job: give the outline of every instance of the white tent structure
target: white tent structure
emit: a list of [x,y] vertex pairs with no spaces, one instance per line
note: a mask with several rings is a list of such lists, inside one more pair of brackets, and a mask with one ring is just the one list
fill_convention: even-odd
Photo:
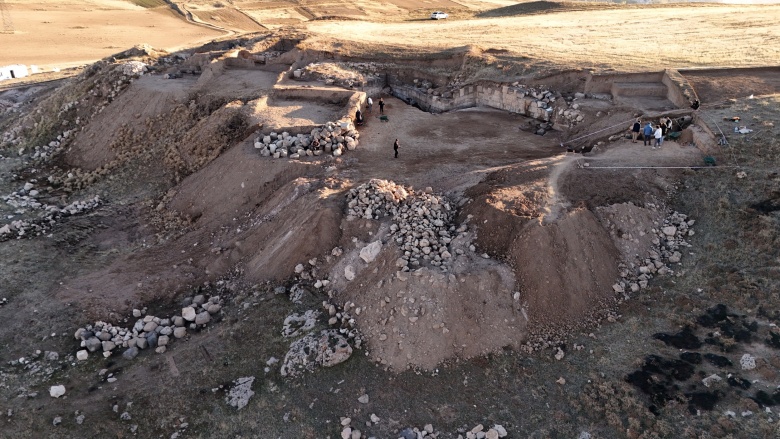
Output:
[[0,80],[19,78],[28,76],[29,74],[28,68],[25,65],[17,64],[0,67]]

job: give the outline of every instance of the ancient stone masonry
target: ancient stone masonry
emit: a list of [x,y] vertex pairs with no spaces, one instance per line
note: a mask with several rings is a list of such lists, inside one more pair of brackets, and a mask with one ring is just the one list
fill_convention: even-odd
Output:
[[517,82],[507,84],[487,82],[465,85],[435,87],[430,81],[414,79],[413,84],[397,83],[392,84],[392,91],[395,96],[407,102],[418,105],[425,110],[433,112],[440,112],[479,106],[491,107],[527,116],[537,120],[556,124],[561,127],[572,127],[584,121],[584,116],[577,104],[572,102],[572,97],[564,98],[560,93],[536,87],[525,86]]
[[145,315],[145,310],[133,309],[133,317],[138,319],[132,328],[123,328],[106,322],[98,321],[91,325],[80,328],[75,332],[74,337],[79,340],[81,349],[76,354],[78,360],[82,361],[87,359],[90,353],[100,353],[107,358],[117,351],[124,349],[122,356],[128,359],[133,359],[138,355],[140,350],[148,348],[153,349],[158,353],[164,353],[171,342],[175,339],[180,339],[186,336],[188,330],[197,330],[204,327],[222,310],[223,302],[220,296],[212,296],[207,298],[203,295],[198,295],[184,300],[182,311],[170,318],[162,318],[149,315]]
[[396,244],[400,247],[403,254],[396,264],[399,270],[407,271],[424,263],[439,267],[445,272],[453,257],[449,249],[449,244],[456,235],[466,232],[466,225],[457,228],[452,223],[455,211],[454,205],[442,196],[426,192],[416,192],[390,181],[373,179],[367,183],[350,190],[347,196],[347,220],[358,218],[379,219],[385,216],[390,216],[392,220],[390,231]]
[[336,157],[340,156],[347,150],[353,150],[357,148],[360,135],[356,130],[351,120],[343,120],[335,122],[328,122],[320,128],[312,130],[310,134],[291,135],[287,132],[279,133],[273,132],[257,137],[254,142],[255,148],[260,150],[260,156],[267,157],[296,159],[307,156],[319,156],[323,154],[331,154]]

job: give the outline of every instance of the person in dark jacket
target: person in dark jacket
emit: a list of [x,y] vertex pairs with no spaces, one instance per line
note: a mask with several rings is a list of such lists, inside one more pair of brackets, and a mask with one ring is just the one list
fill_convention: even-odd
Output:
[[637,141],[641,128],[641,120],[637,119],[632,126],[631,132],[632,138],[632,143],[637,143]]
[[[398,158],[398,152],[400,144],[398,139],[395,139],[394,145],[393,146],[395,156],[393,157]],[[380,101],[380,106],[381,104],[381,99]],[[381,109],[381,106],[380,107]]]
[[380,98],[378,102],[379,107],[380,111],[380,114],[384,114],[384,108],[385,104],[382,98]]

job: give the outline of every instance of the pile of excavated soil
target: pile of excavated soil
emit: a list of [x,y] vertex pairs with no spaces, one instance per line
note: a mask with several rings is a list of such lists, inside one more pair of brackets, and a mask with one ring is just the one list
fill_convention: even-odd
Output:
[[[490,174],[484,182],[466,192],[473,200],[461,211],[461,217],[471,215],[476,231],[478,248],[504,261],[515,271],[522,305],[527,307],[530,320],[535,324],[562,324],[579,320],[605,299],[612,296],[611,286],[617,276],[618,254],[607,233],[592,212],[583,208],[567,210],[568,201],[557,194],[558,175],[566,173],[571,164],[571,160],[556,161],[549,160],[531,162],[506,168]],[[524,207],[520,210],[513,204],[501,200],[512,193],[525,195],[513,199]],[[530,196],[533,202],[521,203]]]

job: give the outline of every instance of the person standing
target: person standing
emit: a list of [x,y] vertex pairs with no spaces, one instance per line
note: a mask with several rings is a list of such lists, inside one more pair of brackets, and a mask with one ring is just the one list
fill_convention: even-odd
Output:
[[367,99],[367,111],[370,113],[372,109],[373,102],[371,98],[369,96]]
[[644,146],[652,146],[653,144],[653,140],[654,130],[651,122],[647,122],[647,123],[643,130],[643,136]]
[[363,118],[362,113],[359,108],[356,110],[355,119],[355,123],[358,125],[362,125],[363,123]]
[[[394,146],[393,144],[394,153],[394,157],[397,158],[398,158],[398,152],[400,144],[398,139],[395,139]],[[380,109],[381,107],[381,98],[380,100]]]
[[656,126],[656,129],[654,133],[655,140],[655,144],[653,147],[653,149],[659,148],[660,150],[663,140],[663,135],[662,124],[661,126],[660,124]]
[[666,135],[667,125],[667,119],[664,117],[662,117],[659,121],[662,132],[663,137],[664,136]]
[[666,123],[666,127],[665,134],[667,135],[671,133],[672,132],[673,122],[672,118],[667,118]]
[[385,104],[382,98],[380,98],[378,102],[378,103],[380,110],[380,114],[384,114],[384,106]]
[[634,123],[632,127],[632,143],[637,143],[637,141],[641,128],[641,120],[637,119]]

